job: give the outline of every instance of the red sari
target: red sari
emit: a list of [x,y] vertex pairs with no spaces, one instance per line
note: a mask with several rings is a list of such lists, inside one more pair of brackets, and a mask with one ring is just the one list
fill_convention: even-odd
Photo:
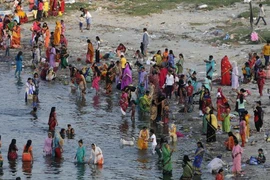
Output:
[[50,5],[49,15],[56,16],[58,15],[58,11],[57,7],[58,3],[58,0],[50,0],[49,7]]
[[123,111],[126,112],[126,111],[128,107],[128,94],[127,93],[123,91],[120,99],[119,104]]
[[257,83],[260,95],[261,97],[263,94],[263,88],[265,83],[266,73],[262,70],[263,71],[258,71],[257,75],[258,73]]
[[65,0],[60,0],[59,4],[60,2],[59,11],[62,13],[66,12],[65,11]]
[[164,67],[160,69],[159,80],[159,86],[162,90],[163,85],[165,84],[166,78],[168,72],[167,68],[164,68]]
[[220,93],[220,97],[217,97],[217,103],[216,101],[217,107],[217,118],[219,121],[223,121],[224,119],[222,116],[222,114],[226,112],[227,106],[226,108],[225,104],[227,101],[227,100],[224,95],[223,96],[222,89],[220,88],[218,88],[218,93]]
[[230,86],[231,84],[231,77],[230,72],[232,68],[232,66],[227,56],[223,56],[225,57],[221,60],[221,85]]

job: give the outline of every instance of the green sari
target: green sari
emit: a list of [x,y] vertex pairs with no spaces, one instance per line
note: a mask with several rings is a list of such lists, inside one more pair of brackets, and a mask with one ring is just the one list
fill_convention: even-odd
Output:
[[69,56],[67,52],[67,50],[64,46],[63,48],[62,46],[60,54],[61,60],[61,68],[65,68],[64,69],[68,66],[67,57]]
[[206,120],[207,115],[206,113],[203,117],[203,124],[202,122],[203,126],[202,130],[205,135],[207,132],[207,118]]
[[222,130],[227,133],[231,131],[230,126],[230,115],[228,114],[223,114],[224,120],[222,122]]
[[173,175],[172,174],[172,169],[171,154],[172,154],[170,149],[167,149],[166,144],[163,144],[162,148],[163,162],[163,174]]
[[85,148],[83,145],[82,147],[78,147],[76,155],[77,161],[79,163],[84,163],[85,152]]

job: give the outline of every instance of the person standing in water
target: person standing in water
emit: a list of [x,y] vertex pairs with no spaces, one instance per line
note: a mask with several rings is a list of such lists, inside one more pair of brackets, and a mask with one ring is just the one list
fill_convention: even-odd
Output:
[[143,28],[143,33],[144,31],[142,43],[143,45],[143,53],[144,57],[147,57],[147,50],[149,43],[149,35],[147,31],[147,28]]
[[33,160],[32,145],[31,147],[32,141],[30,140],[28,140],[26,145],[24,147],[22,157],[22,161],[25,162],[32,162]]
[[47,155],[52,155],[52,134],[50,131],[48,134],[48,137],[45,139],[43,151],[47,157]]
[[85,159],[85,155],[86,151],[84,146],[83,145],[83,141],[81,138],[78,142],[79,148],[78,146],[76,154],[74,158],[75,159],[77,159],[77,163],[84,163]]
[[93,159],[93,163],[96,165],[102,165],[104,164],[104,160],[102,150],[97,146],[95,145],[97,144],[93,144],[91,145],[92,149],[89,161],[88,162],[89,165],[92,159]]
[[56,108],[54,107],[52,107],[51,110],[49,117],[48,126],[49,124],[49,132],[50,130],[53,134],[54,135],[55,128],[58,124],[58,122],[56,116]]
[[[22,66],[23,56],[21,55],[23,55],[22,51],[19,51],[15,59],[16,61],[16,67],[15,74],[15,78],[20,78],[20,75],[22,70]],[[18,77],[17,75],[18,72]]]

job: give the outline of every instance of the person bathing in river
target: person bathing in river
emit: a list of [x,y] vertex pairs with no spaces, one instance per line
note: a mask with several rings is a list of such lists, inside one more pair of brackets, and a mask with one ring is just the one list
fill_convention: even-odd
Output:
[[47,157],[47,155],[52,155],[52,133],[50,132],[49,131],[48,136],[45,140],[44,144],[43,151]]
[[16,145],[16,139],[12,139],[12,140],[9,146],[8,153],[8,160],[11,161],[15,161],[18,157],[17,153],[18,149]]
[[49,132],[50,130],[53,134],[54,135],[55,128],[58,124],[58,122],[56,116],[56,111],[55,113],[56,109],[55,107],[52,107],[51,110],[49,117],[48,126],[49,124]]
[[101,78],[101,73],[97,65],[96,64],[95,62],[93,65],[94,71],[94,75],[92,83],[92,87],[96,90],[96,95],[100,94],[98,93],[99,89],[99,82]]
[[88,160],[88,164],[90,164],[92,160],[93,164],[98,165],[102,165],[104,164],[104,160],[102,150],[97,146],[95,145],[97,144],[93,144],[91,145],[92,149],[89,161]]
[[33,95],[35,90],[35,86],[32,80],[32,78],[28,78],[27,82],[26,83],[26,87],[25,98],[25,102],[28,102],[28,100],[33,99]]
[[24,147],[22,157],[22,161],[25,162],[33,162],[33,158],[32,145],[31,147],[32,141],[30,140],[28,140],[26,145]]
[[77,163],[84,163],[85,159],[85,157],[86,151],[84,146],[83,145],[83,141],[81,138],[78,142],[79,148],[78,146],[76,154],[74,158],[75,159],[77,159]]

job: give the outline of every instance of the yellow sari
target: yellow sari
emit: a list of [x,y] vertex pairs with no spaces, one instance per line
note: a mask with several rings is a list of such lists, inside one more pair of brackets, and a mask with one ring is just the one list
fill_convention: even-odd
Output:
[[56,45],[56,46],[60,44],[60,40],[61,30],[61,23],[58,21],[57,20],[55,29],[54,34],[54,45]]
[[141,130],[140,133],[139,138],[137,144],[139,149],[142,150],[146,150],[148,148],[148,144],[149,134],[147,130]]
[[12,32],[12,36],[11,47],[14,48],[19,48],[20,46],[21,37],[20,33],[21,31],[20,26],[17,25],[13,27]]

